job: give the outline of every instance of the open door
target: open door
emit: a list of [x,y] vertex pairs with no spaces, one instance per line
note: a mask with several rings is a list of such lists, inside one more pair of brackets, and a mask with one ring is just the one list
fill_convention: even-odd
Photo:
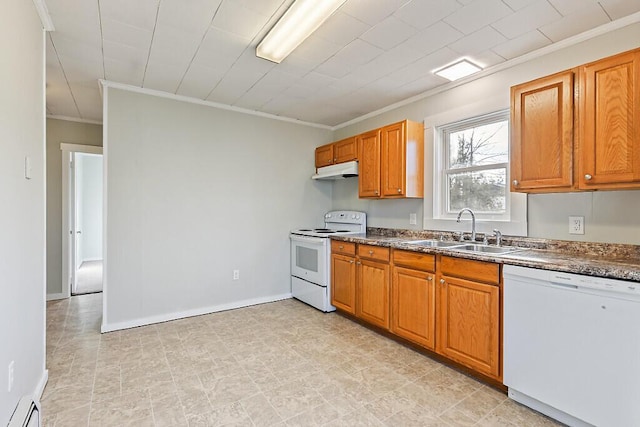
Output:
[[[102,189],[102,147],[89,146],[72,144],[61,144],[63,166],[62,171],[62,230],[63,234],[62,245],[62,292],[66,297],[80,293],[95,292],[101,290],[102,274],[102,202],[103,198]],[[78,274],[84,263],[89,267],[80,274],[90,273],[89,279],[93,282],[87,287],[78,288],[79,279]]]

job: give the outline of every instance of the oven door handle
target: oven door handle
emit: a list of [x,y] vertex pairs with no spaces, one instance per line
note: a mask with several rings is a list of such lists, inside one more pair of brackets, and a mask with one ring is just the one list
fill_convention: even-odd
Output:
[[297,241],[311,243],[317,243],[321,244],[325,242],[325,238],[312,237],[308,236],[304,236],[292,234],[291,233],[290,238],[293,241]]

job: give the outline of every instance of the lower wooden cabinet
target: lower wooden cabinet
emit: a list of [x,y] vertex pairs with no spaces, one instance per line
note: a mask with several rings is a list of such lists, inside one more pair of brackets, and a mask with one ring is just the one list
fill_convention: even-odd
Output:
[[429,349],[435,350],[436,316],[434,275],[432,273],[406,268],[393,266],[393,271],[391,305],[392,303],[391,331],[397,335],[412,341]]
[[357,272],[357,293],[356,315],[363,320],[385,329],[389,329],[389,264],[382,262],[362,259],[358,261]]
[[496,378],[500,378],[500,326],[499,322],[500,308],[500,290],[498,286],[485,284],[452,277],[443,276],[440,280],[438,296],[439,302],[439,315],[438,319],[439,331],[437,351],[443,355],[485,374]]
[[331,261],[331,280],[332,284],[331,293],[331,303],[336,307],[348,313],[355,314],[356,310],[356,270],[355,257],[338,254],[333,254]]
[[501,346],[501,289],[502,283],[499,264],[440,255],[426,254],[402,250],[392,250],[376,246],[333,241],[332,246],[332,304],[342,311],[352,314],[366,322],[386,330],[495,380],[502,381]]

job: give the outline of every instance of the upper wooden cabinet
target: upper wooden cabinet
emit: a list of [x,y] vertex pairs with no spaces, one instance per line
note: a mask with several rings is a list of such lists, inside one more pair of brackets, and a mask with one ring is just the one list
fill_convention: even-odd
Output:
[[355,136],[354,136],[334,143],[334,163],[341,163],[354,160],[357,160],[358,157],[356,140]]
[[316,168],[327,166],[333,164],[334,154],[334,144],[328,144],[323,146],[317,147],[315,151],[315,164]]
[[357,150],[356,137],[352,137],[321,146],[316,148],[315,153],[315,164],[316,168],[322,167],[354,160],[357,160],[358,156]]
[[379,129],[356,136],[356,140],[358,145],[359,159],[359,196],[362,198],[366,197],[371,198],[375,198],[380,197],[380,164],[381,134]]
[[511,88],[511,190],[526,192],[559,192],[566,191],[640,188],[640,48],[584,65],[575,69],[516,86]]
[[585,65],[580,70],[580,139],[582,146],[580,152],[579,189],[599,189],[640,188],[640,51],[638,49]]
[[357,136],[360,164],[360,176],[359,197],[364,198],[423,198],[424,164],[424,134],[422,124],[406,120]]
[[542,192],[547,190],[569,189],[573,184],[573,94],[574,74],[572,70],[511,87],[511,191],[535,190]]

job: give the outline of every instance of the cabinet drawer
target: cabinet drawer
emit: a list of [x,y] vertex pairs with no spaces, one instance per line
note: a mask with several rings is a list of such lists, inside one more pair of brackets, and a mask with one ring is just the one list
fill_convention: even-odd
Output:
[[500,268],[499,264],[488,262],[458,258],[446,256],[442,256],[440,266],[440,270],[443,275],[457,277],[496,285],[500,283]]
[[355,255],[356,252],[355,247],[355,243],[346,242],[342,241],[337,241],[331,240],[331,249],[332,253],[339,253],[349,255]]
[[393,250],[393,261],[395,265],[398,265],[408,267],[419,270],[428,271],[435,271],[435,255],[402,250]]
[[358,257],[365,258],[382,261],[389,261],[389,248],[382,247],[369,245],[358,245]]

